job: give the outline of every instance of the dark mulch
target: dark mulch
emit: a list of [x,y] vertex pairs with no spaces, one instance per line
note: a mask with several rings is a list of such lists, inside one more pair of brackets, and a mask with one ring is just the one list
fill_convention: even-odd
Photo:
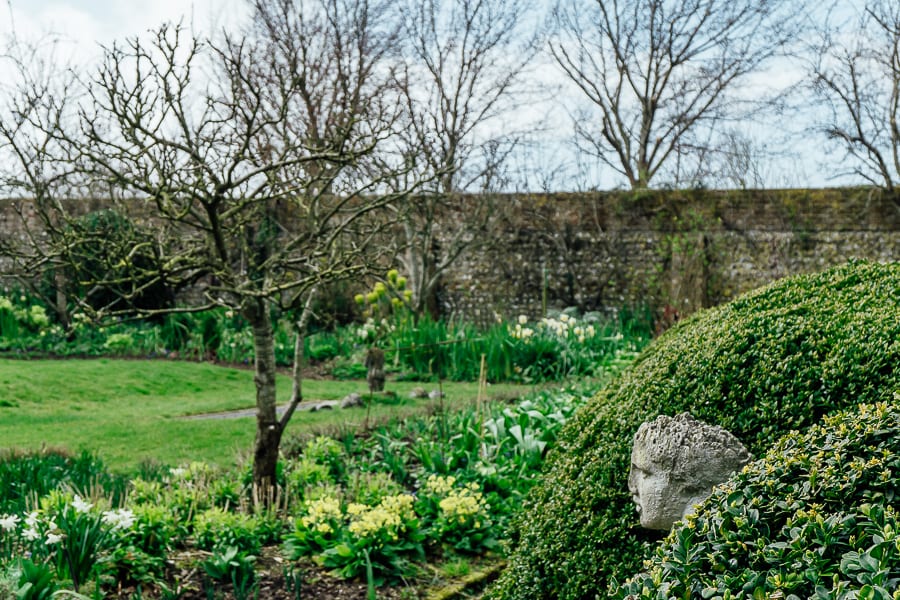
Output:
[[[180,600],[291,600],[367,600],[367,587],[365,581],[343,580],[335,577],[322,568],[309,561],[293,568],[298,577],[291,575],[287,566],[272,549],[266,548],[257,562],[257,596],[255,589],[246,595],[236,594],[231,583],[209,581],[200,568],[195,567],[198,552],[186,552],[174,558],[173,562],[191,566],[174,568],[170,577],[180,582],[181,594],[176,597]],[[106,594],[107,600],[155,600],[165,597],[159,589],[149,589],[145,586],[139,594],[135,586],[128,586]],[[414,588],[418,584],[412,583],[408,586],[384,586],[377,589],[377,599],[382,600],[415,600],[425,596]],[[299,594],[295,588],[298,579],[300,584]],[[286,575],[291,576],[291,581],[286,581]]]
[[[290,567],[278,554],[276,548],[265,548],[257,564],[256,588],[247,593],[235,593],[232,583],[210,582],[196,565],[208,552],[186,551],[173,558],[170,579],[180,581],[179,595],[165,595],[158,589],[137,589],[133,586],[106,593],[105,600],[159,600],[166,598],[185,600],[368,600],[367,587],[365,581],[355,580],[347,581],[335,577],[309,560]],[[480,598],[485,586],[495,579],[504,562],[494,558],[468,560],[472,571],[449,580],[436,569],[423,568],[417,579],[396,586],[382,586],[376,590],[377,600],[421,600],[425,598],[440,598],[444,600]],[[294,586],[297,580],[301,583],[298,591]]]

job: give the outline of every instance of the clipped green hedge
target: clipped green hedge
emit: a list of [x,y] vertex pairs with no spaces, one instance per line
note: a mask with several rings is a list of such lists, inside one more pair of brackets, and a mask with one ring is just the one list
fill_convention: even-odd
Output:
[[900,585],[900,521],[895,510],[900,472],[900,393],[892,404],[864,405],[857,410],[837,413],[804,434],[794,432],[784,437],[764,458],[751,464],[714,492],[685,523],[675,528],[644,571],[614,591],[614,598],[632,597],[663,600],[670,597],[718,599],[750,597],[814,598],[823,600],[846,597],[891,600]]
[[637,572],[658,538],[640,527],[627,488],[631,440],[640,423],[660,415],[689,411],[698,419],[730,429],[757,457],[788,430],[806,428],[825,414],[858,403],[884,401],[889,391],[900,387],[900,264],[853,262],[821,273],[784,279],[716,308],[702,311],[676,325],[644,351],[629,371],[585,406],[562,432],[543,482],[532,490],[515,535],[507,569],[488,593],[488,598],[516,600],[534,598],[582,599],[605,596],[611,577],[622,581]]

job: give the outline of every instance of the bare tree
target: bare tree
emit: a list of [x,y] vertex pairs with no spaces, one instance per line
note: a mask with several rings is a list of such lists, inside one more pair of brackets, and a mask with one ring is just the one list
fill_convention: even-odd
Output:
[[[18,39],[13,32],[0,57],[5,72],[17,74],[15,82],[3,80],[0,107],[0,194],[12,197],[26,195],[32,199],[30,203],[10,202],[10,206],[18,215],[23,225],[22,232],[27,245],[37,248],[42,244],[45,231],[60,227],[60,223],[45,221],[52,215],[55,201],[72,193],[76,186],[72,180],[75,168],[73,163],[60,160],[71,152],[55,133],[60,124],[70,117],[69,102],[77,83],[75,73],[60,56],[56,40],[46,37],[33,43]],[[39,256],[23,262],[12,249],[18,239],[0,239],[0,253],[9,265],[4,275],[25,274],[18,280],[35,293],[42,296],[43,288],[33,285],[35,273],[44,272],[56,278],[60,293],[43,297],[47,305],[55,308],[60,322],[68,325],[67,299],[62,291],[65,287],[61,280],[64,276],[62,266]]]
[[811,66],[813,89],[828,108],[827,119],[821,126],[828,138],[845,151],[850,166],[841,173],[855,175],[872,184],[893,192],[900,181],[900,74],[900,4],[890,0],[874,0],[867,3],[855,22],[849,26],[833,27],[826,23],[820,44],[813,49],[814,61]]
[[783,50],[797,26],[802,3],[785,0],[766,1],[748,0],[598,0],[587,3],[577,0],[560,0],[553,13],[558,32],[550,45],[551,52],[567,78],[582,92],[589,108],[576,117],[575,129],[581,148],[624,177],[632,188],[647,187],[678,153],[689,153],[692,148],[705,148],[711,126],[737,116],[738,107],[755,96],[749,91],[751,75],[760,71]]
[[[523,100],[522,78],[525,70],[536,49],[536,31],[525,22],[534,9],[533,2],[518,0],[406,0],[402,7],[404,68],[398,79],[406,116],[402,150],[422,175],[434,176],[433,183],[406,204],[402,213],[403,250],[399,257],[410,283],[416,313],[437,312],[436,291],[443,273],[467,251],[488,240],[487,229],[497,210],[491,193],[504,186],[505,164],[523,129],[523,125],[512,126],[502,120]],[[464,192],[481,192],[479,199],[463,201],[458,195]]]
[[[162,26],[148,42],[136,39],[108,48],[95,76],[67,95],[72,121],[51,118],[53,100],[25,90],[24,97],[34,116],[33,129],[60,146],[44,153],[53,165],[73,165],[68,171],[78,193],[110,198],[117,210],[153,233],[135,246],[150,249],[157,260],[141,273],[141,282],[200,283],[204,300],[189,307],[160,310],[196,310],[224,305],[240,312],[251,325],[254,340],[257,419],[253,481],[263,495],[273,489],[280,439],[301,397],[301,366],[304,330],[315,291],[322,283],[361,275],[375,256],[376,243],[385,225],[384,209],[409,188],[384,193],[383,182],[398,179],[387,143],[395,135],[398,115],[388,59],[398,38],[390,3],[373,0],[255,0],[252,28],[246,33],[216,41],[194,39],[178,26]],[[29,247],[31,263],[71,260],[71,204],[72,191],[61,197],[51,190],[39,207],[48,242]],[[282,417],[276,413],[274,334],[271,310],[297,310],[293,393]],[[5,128],[6,138],[19,147],[40,142],[33,136],[17,137],[14,128]],[[24,154],[18,167],[28,170]]]

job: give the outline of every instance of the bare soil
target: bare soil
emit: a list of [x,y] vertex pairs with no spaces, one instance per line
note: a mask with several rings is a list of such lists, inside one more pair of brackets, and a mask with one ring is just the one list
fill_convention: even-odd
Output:
[[[255,588],[248,594],[235,593],[232,583],[210,581],[196,564],[209,554],[195,551],[183,553],[173,558],[173,564],[181,565],[172,569],[171,578],[179,582],[181,594],[173,597],[183,600],[368,600],[366,581],[340,579],[310,561],[304,561],[298,565],[289,565],[280,557],[276,548],[265,548],[257,563]],[[472,566],[481,570],[455,581],[443,578],[434,572],[429,576],[425,572],[419,578],[400,585],[379,587],[376,591],[377,600],[457,600],[479,598],[486,583],[496,576],[502,563],[495,560],[482,564],[476,559]],[[144,588],[139,591],[136,586],[126,586],[105,595],[108,600],[159,600],[166,597],[161,590]]]

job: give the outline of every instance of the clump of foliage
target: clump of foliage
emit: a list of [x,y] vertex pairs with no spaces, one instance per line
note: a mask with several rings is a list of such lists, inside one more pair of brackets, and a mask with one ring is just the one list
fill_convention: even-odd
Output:
[[818,274],[798,276],[780,281],[740,297],[726,305],[697,313],[676,325],[643,352],[629,371],[600,393],[567,424],[549,461],[549,474],[532,491],[514,537],[514,550],[507,569],[487,595],[492,598],[584,598],[604,594],[611,577],[623,579],[637,572],[650,551],[653,534],[640,529],[627,488],[631,441],[640,423],[660,415],[690,411],[696,418],[730,429],[756,456],[789,430],[806,428],[824,415],[853,404],[885,401],[900,382],[900,314],[896,309],[900,290],[900,265],[853,262]]
[[0,451],[0,513],[24,512],[31,497],[43,497],[54,490],[72,489],[84,492],[94,488],[99,488],[116,502],[125,494],[127,479],[122,476],[111,474],[99,458],[87,452],[74,455],[58,450],[53,449],[32,453],[10,451]]
[[[539,477],[545,455],[564,425],[603,383],[592,381],[564,389],[544,389],[514,403],[487,403],[387,422],[361,435],[315,436],[302,443],[278,466],[278,494],[270,510],[259,511],[248,475],[238,469],[222,470],[198,461],[175,469],[145,464],[140,476],[127,483],[127,494],[90,454],[76,459],[50,452],[0,458],[0,588],[20,589],[25,555],[34,565],[29,578],[42,581],[42,590],[101,594],[129,588],[167,597],[181,585],[168,559],[178,550],[200,550],[205,559],[193,565],[205,593],[211,597],[229,586],[237,597],[252,597],[258,585],[253,560],[266,547],[281,545],[285,561],[315,562],[346,578],[364,578],[375,586],[421,576],[423,563],[482,557],[496,551],[523,496]],[[611,362],[606,369],[617,371],[619,362]]]
[[169,286],[164,276],[159,275],[162,271],[159,257],[155,255],[153,244],[146,242],[153,237],[126,216],[114,210],[106,209],[89,213],[72,221],[64,232],[67,239],[65,260],[68,266],[63,273],[63,290],[67,295],[79,298],[94,309],[131,309],[154,310],[170,308],[174,305],[175,290]]
[[[394,271],[389,271],[385,283],[376,284],[371,292],[356,299],[366,319],[365,323],[335,326],[332,330],[319,329],[304,337],[304,359],[314,363],[334,362],[329,367],[335,377],[365,378],[365,355],[372,345],[385,350],[388,371],[410,380],[429,381],[437,379],[476,381],[481,375],[481,360],[484,355],[486,380],[536,383],[599,376],[620,351],[640,349],[650,337],[649,320],[624,311],[615,318],[594,313],[580,315],[572,308],[535,320],[521,314],[514,323],[498,322],[484,329],[468,323],[433,319],[427,316],[415,319],[407,304],[406,281]],[[54,321],[59,317],[29,293],[6,293],[0,296],[0,352],[9,352],[17,356],[95,356],[164,357],[248,364],[254,362],[253,337],[248,321],[230,309],[219,308],[193,313],[175,313],[148,319],[93,318],[73,306],[67,325]],[[273,310],[275,360],[278,365],[290,366],[294,357],[295,314]]]
[[49,318],[45,309],[39,305],[29,303],[27,296],[19,296],[20,303],[15,303],[8,297],[0,295],[0,338],[15,338],[21,334],[34,334],[49,324]]
[[754,462],[715,491],[687,521],[675,528],[642,572],[614,591],[614,598],[710,598],[767,597],[834,598],[851,597],[890,600],[900,585],[900,519],[895,509],[900,450],[900,394],[895,394],[893,404],[861,405],[857,411],[837,413],[804,434],[793,432],[783,437],[764,459]]

